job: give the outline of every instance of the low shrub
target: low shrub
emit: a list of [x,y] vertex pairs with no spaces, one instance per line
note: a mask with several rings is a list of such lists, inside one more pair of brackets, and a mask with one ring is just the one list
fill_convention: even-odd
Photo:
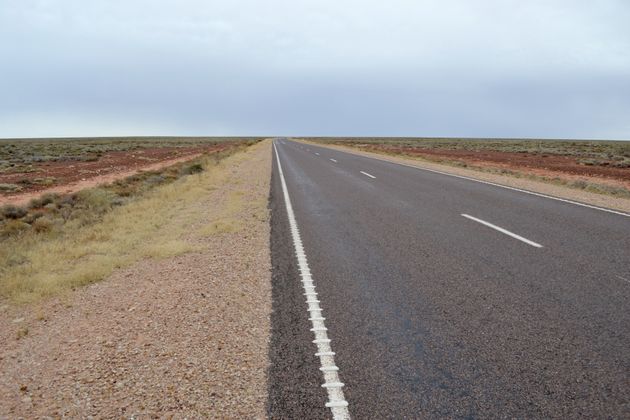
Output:
[[3,218],[8,219],[18,219],[23,217],[27,214],[27,210],[23,208],[12,205],[5,205],[0,208],[0,214]]
[[17,235],[21,233],[30,229],[32,227],[29,224],[19,220],[8,220],[2,223],[2,229],[0,229],[0,237],[8,237]]
[[28,209],[33,209],[42,208],[52,203],[54,203],[60,199],[59,195],[55,193],[46,193],[41,196],[37,198],[31,199],[28,205]]
[[16,184],[2,183],[0,183],[0,192],[18,192],[22,190],[22,187]]
[[35,220],[31,225],[33,229],[36,233],[43,233],[51,231],[54,225],[54,221],[46,217],[42,217]]
[[202,172],[203,171],[203,167],[202,165],[198,163],[194,163],[194,164],[183,166],[180,171],[181,176],[182,175],[188,175]]

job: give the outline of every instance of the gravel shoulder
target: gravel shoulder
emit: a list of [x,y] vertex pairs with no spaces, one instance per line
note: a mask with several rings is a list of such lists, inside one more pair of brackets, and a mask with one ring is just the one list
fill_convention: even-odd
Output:
[[[127,268],[118,270],[105,280],[64,295],[35,304],[18,306],[0,301],[0,418],[73,417],[162,417],[261,418],[265,417],[271,304],[271,281],[269,243],[269,213],[267,205],[271,167],[271,141],[264,141],[228,158],[222,166],[223,173],[204,198],[171,222],[190,225],[185,238],[195,251],[163,259],[146,259]],[[191,211],[198,216],[190,219]]]
[[[580,202],[601,207],[630,212],[630,199],[621,198],[585,191],[533,180],[477,171],[468,169],[430,162],[423,160],[364,151],[351,147],[313,142],[316,146],[327,147],[364,156],[377,158],[383,160],[411,165],[421,168],[425,168],[473,178],[512,187],[531,191]],[[309,141],[297,140],[307,143]]]

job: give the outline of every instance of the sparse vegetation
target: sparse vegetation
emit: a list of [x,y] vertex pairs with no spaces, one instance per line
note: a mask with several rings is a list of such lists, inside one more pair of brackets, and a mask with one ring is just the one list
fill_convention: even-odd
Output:
[[[627,187],[630,179],[630,141],[580,141],[558,140],[425,138],[308,138],[307,140],[352,147],[366,151],[397,156],[403,156],[452,166],[551,183],[590,192],[624,198],[630,198],[630,191]],[[582,175],[585,179],[574,179]],[[531,168],[539,169],[537,174]]]
[[305,138],[309,140],[367,148],[374,146],[385,146],[391,149],[400,148],[418,148],[430,150],[456,150],[479,151],[493,151],[517,153],[529,153],[543,155],[573,156],[582,160],[584,165],[601,165],[605,163],[619,165],[630,165],[630,141],[591,141],[557,140],[511,139],[479,139],[457,138]]
[[[145,257],[161,258],[192,250],[191,245],[180,238],[187,227],[172,221],[189,205],[212,189],[222,175],[219,169],[224,159],[250,144],[243,142],[241,146],[236,146],[226,151],[169,167],[161,171],[143,172],[114,183],[68,195],[46,194],[31,201],[27,207],[5,206],[0,213],[3,219],[0,223],[0,295],[19,302],[32,300],[102,279],[114,269]],[[218,230],[231,229],[218,222]]]
[[[0,172],[25,172],[38,171],[33,164],[62,161],[73,162],[85,162],[96,161],[109,152],[132,152],[150,148],[160,148],[169,147],[180,148],[221,143],[243,139],[230,138],[204,137],[132,137],[128,138],[73,138],[45,139],[8,139],[0,140]],[[254,141],[261,140],[258,138],[244,139]]]

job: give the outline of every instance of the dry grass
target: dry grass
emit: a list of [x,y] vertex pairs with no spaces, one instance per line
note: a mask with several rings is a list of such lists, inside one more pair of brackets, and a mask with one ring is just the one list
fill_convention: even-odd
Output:
[[[244,158],[241,152],[219,161],[213,156],[204,158],[200,163],[205,170],[200,173],[198,167],[193,168],[190,174],[165,185],[158,185],[122,205],[110,208],[95,222],[86,223],[84,217],[71,218],[65,222],[62,229],[55,229],[42,235],[34,231],[4,239],[0,253],[0,296],[16,302],[31,302],[103,279],[116,268],[123,267],[144,258],[165,258],[195,250],[195,246],[183,239],[193,225],[200,222],[203,216],[195,204],[223,181],[228,175],[228,167],[234,162]],[[223,219],[201,229],[209,234],[238,228],[238,221],[229,219],[230,208],[239,207],[239,199],[237,194],[226,203]],[[83,192],[90,196],[84,200],[98,208],[108,204],[110,190]],[[85,211],[90,214],[89,204]]]

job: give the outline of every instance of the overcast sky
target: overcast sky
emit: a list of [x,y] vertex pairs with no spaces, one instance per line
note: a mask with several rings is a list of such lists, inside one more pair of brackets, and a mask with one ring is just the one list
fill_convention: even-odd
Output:
[[0,0],[0,137],[136,135],[324,135],[597,138],[630,139],[630,0],[306,0],[36,0]]

